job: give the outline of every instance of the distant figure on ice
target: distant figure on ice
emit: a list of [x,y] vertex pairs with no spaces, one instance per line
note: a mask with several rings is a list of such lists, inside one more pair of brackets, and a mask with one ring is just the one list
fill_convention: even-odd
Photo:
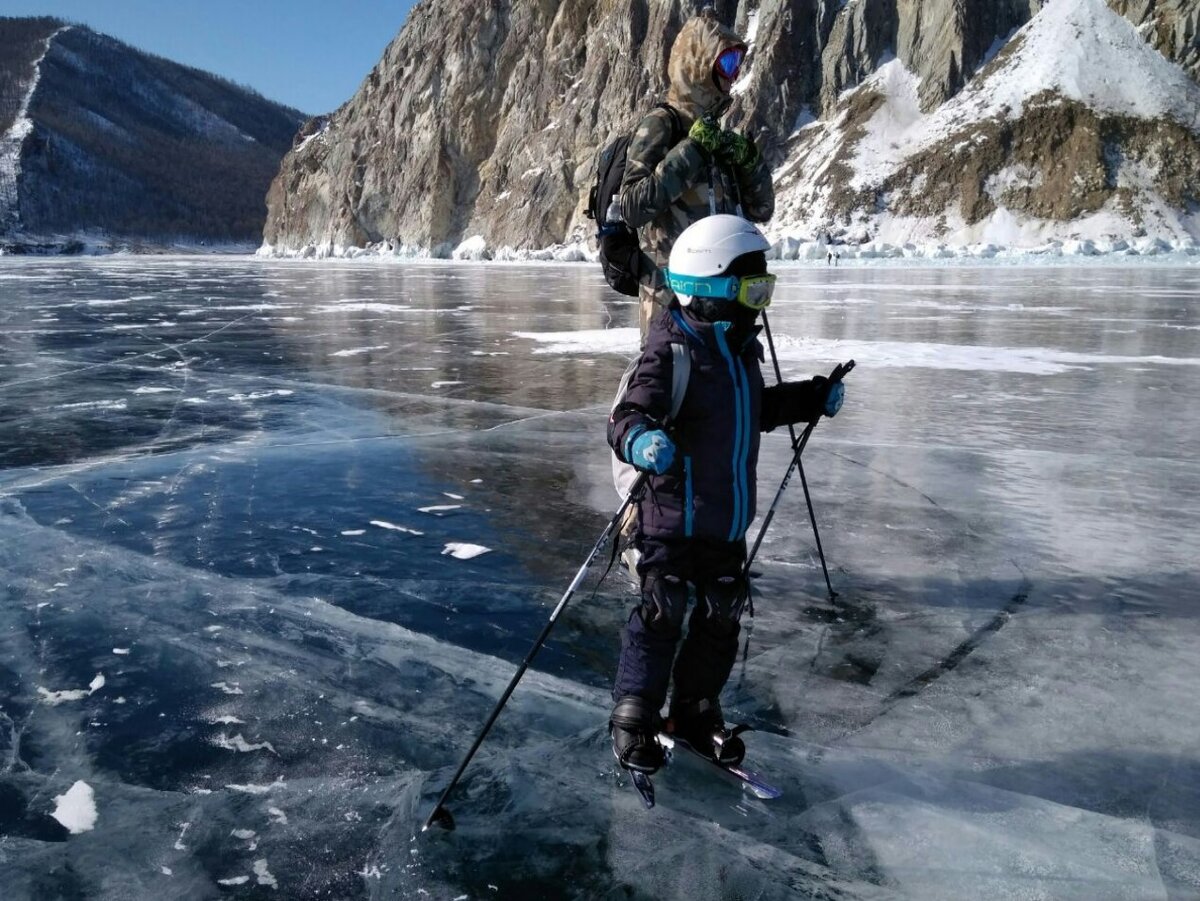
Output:
[[627,151],[625,174],[619,199],[622,220],[637,231],[642,250],[655,264],[640,284],[640,332],[644,345],[651,321],[668,309],[673,295],[663,275],[674,241],[691,224],[714,213],[735,213],[755,222],[766,222],[774,213],[774,192],[769,169],[753,139],[731,130],[723,130],[718,121],[731,105],[730,90],[739,76],[748,46],[718,20],[711,8],[685,22],[673,45],[668,62],[669,89],[666,104],[655,108],[640,123]]
[[[654,321],[627,387],[610,416],[607,439],[619,458],[652,475],[637,508],[635,543],[642,556],[637,568],[642,594],[623,631],[610,725],[614,753],[622,767],[652,773],[663,763],[663,749],[656,740],[672,674],[674,681],[667,728],[699,751],[723,762],[741,761],[744,744],[726,732],[719,697],[735,662],[740,617],[750,589],[743,572],[747,552],[745,535],[754,516],[759,431],[839,412],[845,388],[820,376],[807,381],[765,387],[760,368],[757,316],[770,303],[776,278],[768,274],[765,253],[771,245],[754,225],[734,215],[715,215],[688,227],[674,245],[665,277],[679,303]],[[675,420],[671,422],[674,358],[680,345],[690,358],[690,374]],[[676,659],[691,584],[697,597],[686,636]]]

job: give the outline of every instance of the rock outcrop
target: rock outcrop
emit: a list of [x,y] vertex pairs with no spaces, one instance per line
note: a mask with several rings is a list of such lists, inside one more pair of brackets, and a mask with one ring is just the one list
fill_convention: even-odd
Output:
[[[279,251],[337,252],[339,248],[379,245],[444,255],[469,237],[481,236],[489,247],[540,248],[591,233],[582,211],[597,149],[632,124],[663,93],[665,61],[679,25],[703,5],[699,0],[488,0],[423,0],[356,95],[337,111],[306,126],[272,185],[264,241]],[[971,121],[967,107],[953,139],[992,143],[961,170],[952,144],[911,146],[913,160],[885,152],[886,172],[870,157],[890,126],[905,132],[940,113],[1004,62],[1031,22],[1074,16],[1130,17],[1145,51],[1196,75],[1196,0],[1107,0],[1065,0],[760,0],[756,3],[724,1],[712,4],[751,44],[750,70],[735,87],[736,101],[727,121],[753,133],[778,168],[781,200],[775,231],[847,229],[868,237],[879,232],[881,217],[921,218],[928,234],[949,233],[987,211],[989,202],[1019,217],[1069,216],[1089,210],[1088,202],[1050,202],[1049,193],[1071,179],[1040,176],[1040,192],[996,191],[1021,166],[1084,173],[1092,169],[1095,144],[1080,140],[1058,144],[1030,133],[1025,154],[1005,142],[1024,139],[1023,127]],[[1122,189],[1126,208],[1148,205],[1131,199],[1162,188],[1186,209],[1192,192],[1135,184],[1134,174],[1165,160],[1162,182],[1179,182],[1168,148],[1191,142],[1192,124],[1133,114],[1111,123],[1104,112],[1085,130],[1129,165],[1109,189],[1106,204]],[[1063,115],[1083,123],[1095,102],[1068,93]],[[1034,93],[1063,94],[1062,84],[1034,85]],[[1113,59],[1086,57],[1080,65],[1112,67]],[[902,86],[899,108],[887,91]],[[1075,132],[1064,120],[1051,133]],[[1050,156],[1032,162],[1036,147]]]
[[1108,0],[1113,9],[1133,22],[1156,49],[1185,68],[1193,78],[1200,79],[1200,4],[1193,0]]
[[223,79],[149,55],[87,29],[47,19],[0,19],[0,47],[4,50],[0,84],[0,244],[11,250],[78,246],[80,242],[166,244],[178,240],[214,242],[257,242],[266,216],[263,197],[303,116]]
[[[920,94],[921,78],[895,59],[839,100],[831,115],[794,135],[787,164],[779,171],[780,218],[802,231],[843,230],[858,240],[879,239],[894,242],[940,239],[956,244],[1037,242],[1048,238],[1115,239],[1151,233],[1182,244],[1193,238],[1200,195],[1200,85],[1143,41],[1132,25],[1098,0],[1056,0],[1019,32],[960,93],[927,114]],[[1113,59],[1121,60],[1120,78],[1110,76]]]

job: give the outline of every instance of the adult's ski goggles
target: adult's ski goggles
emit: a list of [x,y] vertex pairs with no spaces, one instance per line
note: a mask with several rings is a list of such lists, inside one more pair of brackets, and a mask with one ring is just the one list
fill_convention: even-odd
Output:
[[736,80],[746,54],[745,48],[733,47],[722,52],[716,59],[715,68],[720,75],[731,81]]
[[698,296],[733,301],[755,311],[764,310],[770,305],[777,277],[769,274],[747,277],[725,276],[707,277],[678,275],[667,271],[668,284],[674,292],[691,296]]

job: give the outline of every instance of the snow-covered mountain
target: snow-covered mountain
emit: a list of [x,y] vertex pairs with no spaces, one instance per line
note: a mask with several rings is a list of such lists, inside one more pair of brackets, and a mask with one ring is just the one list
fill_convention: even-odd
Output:
[[927,113],[920,104],[921,81],[900,58],[887,61],[857,87],[842,94],[828,118],[803,126],[790,140],[786,163],[776,172],[781,201],[777,228],[807,232],[846,225],[857,238],[897,243],[937,240],[956,245],[987,244],[1026,246],[1057,238],[1111,242],[1149,235],[1180,245],[1200,235],[1200,85],[1182,68],[1151,47],[1132,23],[1098,0],[1053,0],[1008,40],[962,91]]
[[[776,166],[779,212],[770,229],[785,249],[825,235],[849,241],[1030,245],[1053,239],[1114,243],[1139,237],[1187,245],[1199,235],[1197,77],[1200,72],[1200,2],[1189,0],[724,0],[715,8],[752,43],[751,70],[739,85],[730,121],[755,133]],[[324,254],[367,246],[465,253],[583,241],[592,229],[582,213],[596,150],[635,121],[665,88],[663,62],[680,24],[703,4],[700,0],[570,0],[559,3],[474,4],[463,0],[424,0],[355,96],[332,115],[313,121],[284,162],[268,198],[267,249]]]
[[262,198],[304,115],[212,75],[154,57],[85,28],[49,19],[0,19],[0,248],[11,250],[60,249],[92,244],[168,244],[176,241],[255,242],[266,216]]

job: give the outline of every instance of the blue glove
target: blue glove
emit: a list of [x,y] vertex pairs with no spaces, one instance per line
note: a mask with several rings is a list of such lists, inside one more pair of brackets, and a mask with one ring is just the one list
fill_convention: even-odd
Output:
[[835,417],[843,405],[845,392],[845,387],[843,382],[839,381],[830,386],[827,392],[824,403],[824,412],[827,417]]
[[637,434],[633,441],[631,450],[628,455],[631,463],[638,469],[655,474],[663,474],[670,468],[674,460],[675,446],[671,439],[661,430],[654,429]]

